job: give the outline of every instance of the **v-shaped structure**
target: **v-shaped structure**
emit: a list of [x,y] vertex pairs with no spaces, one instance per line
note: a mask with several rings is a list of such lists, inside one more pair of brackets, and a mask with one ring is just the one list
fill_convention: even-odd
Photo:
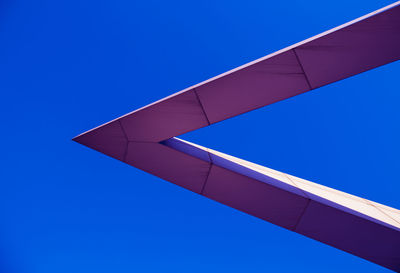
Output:
[[186,89],[77,136],[74,140],[82,144],[192,191],[262,219],[350,253],[400,273],[400,211],[365,199],[348,194],[184,141],[174,137],[182,134],[317,88],[385,64],[398,60],[400,56],[400,1],[389,6],[316,36]]

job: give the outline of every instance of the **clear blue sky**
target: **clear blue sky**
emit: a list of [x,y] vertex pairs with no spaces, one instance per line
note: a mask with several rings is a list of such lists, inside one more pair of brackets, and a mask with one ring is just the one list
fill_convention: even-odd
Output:
[[[360,16],[391,3],[377,0],[299,1],[165,1],[41,0],[37,1],[3,0],[0,4],[0,40],[1,140],[2,144],[0,198],[0,272],[15,273],[190,272],[390,272],[381,267],[199,196],[71,141],[75,135],[170,94]],[[400,147],[399,140],[400,66],[397,62],[185,135],[184,139],[325,185],[400,209],[398,174]]]

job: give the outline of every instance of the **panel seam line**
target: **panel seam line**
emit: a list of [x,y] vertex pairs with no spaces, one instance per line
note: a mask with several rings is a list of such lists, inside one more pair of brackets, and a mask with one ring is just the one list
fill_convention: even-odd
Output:
[[212,125],[211,124],[206,113],[202,103],[195,88],[193,90],[200,106],[205,117],[207,121],[208,125]]
[[368,201],[370,200],[367,200],[367,204],[371,205],[372,206],[378,210],[380,212],[386,216],[391,219],[395,222],[399,224],[400,224],[400,222],[396,220],[396,219],[392,217],[384,211],[377,206],[376,206],[372,203]]
[[128,139],[126,131],[125,131],[121,121],[122,120],[118,120],[119,123],[121,127],[121,129],[127,141],[129,142],[129,139]]
[[303,74],[304,74],[305,79],[311,91],[313,89],[311,85],[307,75],[302,64],[298,55],[294,47],[293,49],[292,49],[299,65],[301,69]]
[[308,202],[307,200],[307,203],[304,208],[295,225],[293,229],[293,231],[296,231],[297,228],[300,223],[300,222],[304,215],[311,201],[311,199],[307,198]]
[[309,195],[308,196],[308,192],[304,190],[295,183],[293,179],[291,179],[289,175],[285,173],[284,176],[287,177],[288,180],[293,183],[293,185],[297,188],[303,193],[305,197],[311,199]]
[[208,181],[208,180],[211,170],[213,164],[211,161],[210,163],[207,175],[201,190],[200,194],[203,195],[204,195],[204,193],[205,187]]
[[122,124],[121,120],[118,120],[119,123],[122,131],[127,143],[125,149],[123,157],[123,162],[126,162],[126,158],[128,153],[129,140]]

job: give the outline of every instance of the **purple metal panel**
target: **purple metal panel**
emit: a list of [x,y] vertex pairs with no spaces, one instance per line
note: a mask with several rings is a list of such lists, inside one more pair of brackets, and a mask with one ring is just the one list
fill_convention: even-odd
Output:
[[210,163],[181,152],[158,143],[130,142],[128,146],[128,149],[125,161],[128,164],[136,167],[152,174],[166,180],[197,193],[201,192],[207,177],[210,167]]
[[289,229],[294,229],[302,214],[308,202],[306,198],[259,181],[218,166],[213,164],[204,189],[203,195],[209,198],[249,214],[255,216],[282,227]]
[[214,123],[263,106],[291,97],[310,90],[309,86],[296,56],[292,50],[290,50],[247,67],[195,88],[209,120]]
[[248,168],[226,159],[218,156],[210,152],[210,156],[213,164],[232,171],[234,172],[264,183],[268,184],[272,186],[295,194],[303,197],[307,198],[307,196],[302,190],[287,183],[278,180]]
[[122,125],[128,137],[129,141],[147,141],[158,142],[187,132],[195,129],[209,125],[196,95],[193,90],[191,90],[166,99],[157,103],[141,109],[125,116],[120,119]]
[[300,221],[295,231],[306,236],[314,239],[365,259],[397,272],[400,272],[400,232],[398,231],[357,216],[345,212],[339,209],[319,203],[311,201]]
[[353,214],[355,216],[362,218],[369,221],[374,222],[380,225],[385,226],[391,229],[396,230],[400,233],[400,229],[394,226],[369,216],[357,211],[341,205],[316,195],[308,192],[304,192],[308,197],[308,198],[314,202],[337,209],[349,214]]
[[128,142],[120,124],[117,120],[107,124],[85,133],[78,136],[73,140],[86,146],[110,156],[119,160],[123,161]]
[[400,59],[400,6],[397,6],[384,12],[368,18],[327,35],[314,40],[305,44],[301,45],[295,49],[298,56],[313,89],[357,74],[368,70]]

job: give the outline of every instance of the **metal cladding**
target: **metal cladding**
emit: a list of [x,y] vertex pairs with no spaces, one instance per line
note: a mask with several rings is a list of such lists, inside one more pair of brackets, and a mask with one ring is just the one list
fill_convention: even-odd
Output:
[[77,142],[192,191],[249,214],[355,255],[400,273],[400,211],[368,200],[345,193],[184,141],[174,137],[182,134],[314,89],[400,59],[400,1],[389,6],[316,36],[186,89],[73,138]]

